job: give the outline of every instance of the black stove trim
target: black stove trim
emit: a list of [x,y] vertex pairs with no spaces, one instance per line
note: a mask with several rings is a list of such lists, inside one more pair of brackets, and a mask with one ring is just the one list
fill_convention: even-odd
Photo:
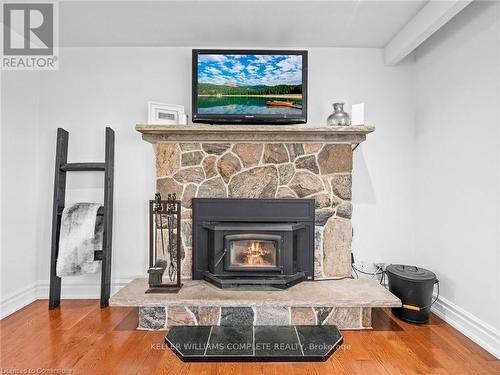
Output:
[[302,281],[306,280],[306,275],[302,272],[298,272],[292,275],[257,275],[239,276],[237,277],[229,275],[219,275],[213,274],[209,271],[204,271],[204,279],[222,289],[251,287],[252,290],[263,288],[261,290],[285,289],[295,285]]
[[217,225],[224,225],[228,223],[254,223],[258,225],[274,227],[279,223],[293,224],[295,229],[300,227],[304,229],[306,246],[298,252],[298,270],[305,275],[305,279],[312,280],[314,276],[314,239],[315,217],[315,199],[280,199],[264,198],[260,199],[242,198],[193,198],[192,203],[193,208],[192,243],[192,279],[201,280],[205,278],[209,263],[207,245],[208,241],[208,234],[207,227]]

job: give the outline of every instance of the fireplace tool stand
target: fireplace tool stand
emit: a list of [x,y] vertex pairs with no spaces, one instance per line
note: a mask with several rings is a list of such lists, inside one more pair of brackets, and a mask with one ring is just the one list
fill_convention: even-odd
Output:
[[[160,193],[157,193],[154,200],[149,200],[149,225],[150,229],[149,267],[148,271],[149,277],[149,287],[146,293],[177,293],[182,286],[181,279],[181,201],[177,199],[176,194],[168,194],[167,200],[162,200]],[[166,272],[169,282],[164,283],[163,280]],[[166,241],[165,234],[167,235]]]

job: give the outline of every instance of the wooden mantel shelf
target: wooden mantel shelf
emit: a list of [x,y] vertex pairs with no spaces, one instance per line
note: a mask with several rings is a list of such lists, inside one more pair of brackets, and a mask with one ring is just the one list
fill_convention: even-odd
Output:
[[143,125],[139,124],[135,127],[138,132],[142,133],[142,138],[146,141],[152,143],[204,142],[217,143],[243,143],[247,142],[296,143],[343,143],[358,144],[366,140],[366,135],[374,131],[374,127],[361,125],[340,127],[309,125]]

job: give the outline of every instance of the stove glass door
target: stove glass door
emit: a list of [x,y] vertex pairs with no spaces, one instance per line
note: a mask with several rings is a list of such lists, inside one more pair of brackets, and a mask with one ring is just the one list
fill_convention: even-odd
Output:
[[272,270],[274,271],[279,269],[279,244],[282,237],[277,235],[255,234],[243,234],[239,235],[236,234],[225,237],[228,243],[229,256],[226,265],[226,269],[231,271],[244,270],[253,270],[257,271]]

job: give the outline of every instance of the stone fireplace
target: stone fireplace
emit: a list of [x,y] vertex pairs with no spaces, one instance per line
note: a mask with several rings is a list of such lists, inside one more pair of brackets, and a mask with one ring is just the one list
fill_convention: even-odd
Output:
[[366,134],[372,132],[373,128],[362,126],[336,128],[305,126],[247,126],[243,125],[225,126],[161,126],[139,125],[135,128],[143,134],[143,139],[154,144],[156,159],[156,188],[164,197],[168,193],[175,193],[182,198],[182,215],[183,253],[182,268],[184,278],[191,278],[193,274],[192,253],[192,198],[307,198],[315,200],[314,257],[314,278],[339,278],[351,275],[352,205],[352,147],[366,139]]
[[[111,306],[139,306],[139,329],[159,330],[178,325],[335,325],[342,329],[367,329],[371,327],[371,311],[373,307],[400,307],[402,302],[375,281],[364,279],[351,279],[352,151],[374,128],[363,126],[333,127],[304,125],[292,126],[268,126],[226,125],[222,126],[188,125],[169,126],[137,125],[136,130],[141,132],[144,140],[153,144],[156,155],[156,186],[161,194],[176,193],[182,200],[182,256],[183,286],[177,294],[146,294],[147,278],[135,279],[110,299]],[[262,276],[276,275],[281,266],[290,285],[305,276],[305,280],[289,288],[272,290],[220,288],[213,285],[223,286],[225,275],[235,273],[243,277],[248,269]],[[205,221],[198,211],[200,202],[214,203],[218,201],[239,203],[216,211],[224,215]],[[302,215],[304,220],[290,219],[286,208],[272,206],[277,202],[297,202],[310,207],[308,215]],[[218,245],[211,249],[209,240],[199,253],[195,251],[200,231],[217,239]],[[259,211],[268,210],[257,220],[242,220],[251,210],[245,202],[260,202]],[[304,227],[308,227],[307,235],[301,238],[309,241],[309,253],[303,243],[294,250],[294,238],[304,234]],[[286,261],[280,258],[285,252],[292,257]],[[283,246],[285,241],[292,242],[292,246]],[[229,254],[222,255],[225,246]],[[215,274],[215,279],[205,282]]]

